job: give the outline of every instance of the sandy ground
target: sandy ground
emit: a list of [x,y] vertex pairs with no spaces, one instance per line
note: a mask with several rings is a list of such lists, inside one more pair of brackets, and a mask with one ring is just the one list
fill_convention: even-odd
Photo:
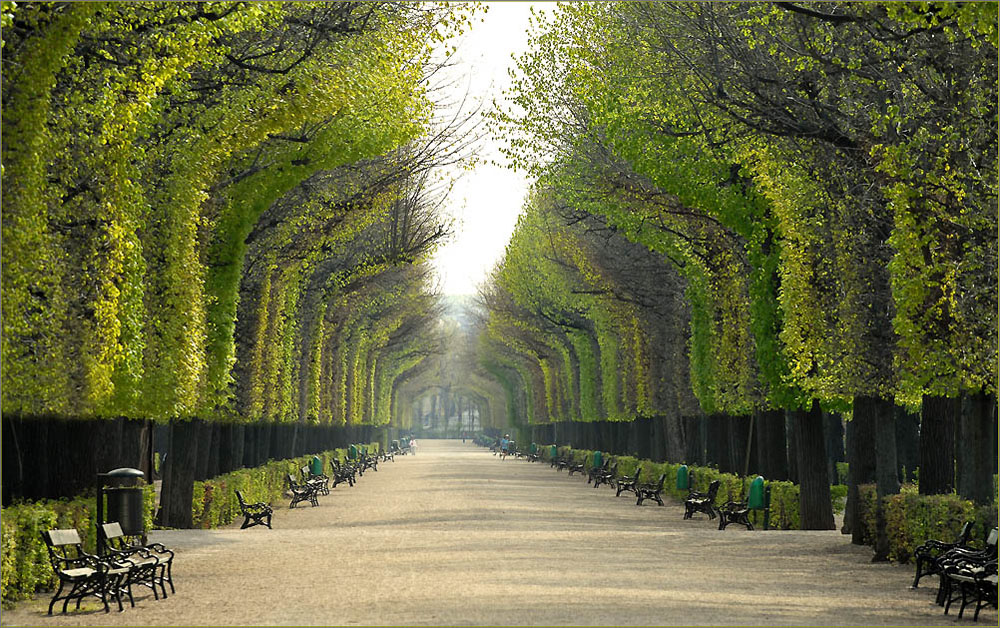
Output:
[[[870,550],[852,545],[840,532],[749,532],[736,525],[723,532],[703,515],[684,521],[682,504],[641,506],[605,487],[593,490],[579,474],[570,477],[543,464],[511,459],[503,461],[468,442],[421,440],[418,455],[401,457],[366,474],[354,488],[339,486],[316,507],[277,504],[272,531],[262,527],[153,532],[152,538],[173,547],[176,594],[158,602],[143,588],[135,607],[105,615],[95,600],[73,614],[46,616],[48,594],[0,615],[2,626],[441,625],[595,625],[926,626],[954,624],[933,602],[935,583],[927,579],[927,588],[908,590],[913,566],[869,563]],[[979,621],[997,626],[997,613],[990,608]]]

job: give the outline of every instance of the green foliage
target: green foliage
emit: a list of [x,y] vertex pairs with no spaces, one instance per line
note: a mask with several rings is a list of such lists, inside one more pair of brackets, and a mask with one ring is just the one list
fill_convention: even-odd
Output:
[[[972,520],[976,524],[971,538],[973,545],[980,548],[990,529],[997,527],[998,509],[996,501],[992,505],[976,507],[972,502],[961,498],[954,494],[932,495],[919,495],[917,485],[907,484],[902,487],[899,494],[887,496],[884,501],[887,533],[889,540],[889,558],[903,563],[910,561],[914,549],[928,539],[936,539],[949,542],[955,539],[966,521]],[[865,544],[874,545],[876,489],[873,485],[859,486]]]
[[[640,483],[654,483],[661,474],[666,474],[664,492],[681,503],[687,497],[688,489],[676,489],[678,469],[683,465],[674,463],[655,463],[649,460],[620,455],[611,457],[618,464],[617,473],[618,477],[631,477],[637,468],[642,467]],[[766,481],[771,495],[769,519],[769,528],[783,530],[798,529],[800,524],[799,511],[799,486],[787,481]],[[731,500],[743,500],[747,495],[750,483],[754,479],[721,472],[714,468],[688,465],[689,474],[693,479],[692,491],[707,492],[710,483],[719,479],[720,485],[716,500],[717,507]],[[593,451],[560,446],[556,449],[560,457],[568,455],[575,461],[585,461],[588,469],[593,459]],[[843,512],[847,490],[845,484],[831,485],[831,495],[834,512]],[[764,511],[751,511],[750,520],[755,526],[763,527]],[[551,445],[539,446],[541,460],[551,461]]]
[[[3,606],[8,609],[15,601],[30,598],[36,590],[53,587],[57,582],[49,561],[47,549],[40,534],[46,530],[76,528],[80,534],[85,550],[93,554],[96,550],[96,503],[94,497],[77,497],[73,499],[46,500],[13,504],[2,510],[2,544],[0,548],[0,560],[3,566],[2,588],[0,594]],[[144,524],[146,529],[151,529],[155,506],[153,486],[147,483],[144,487]]]

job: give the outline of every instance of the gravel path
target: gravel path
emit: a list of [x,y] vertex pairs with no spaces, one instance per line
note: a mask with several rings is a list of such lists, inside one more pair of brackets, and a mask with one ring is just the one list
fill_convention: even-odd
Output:
[[[519,460],[502,461],[470,442],[421,440],[418,455],[401,457],[364,476],[355,488],[338,487],[315,508],[277,506],[272,531],[262,527],[152,532],[152,538],[174,547],[176,594],[159,602],[144,588],[134,609],[106,614],[93,602],[76,614],[46,616],[48,594],[0,615],[2,626],[321,625],[687,625],[929,626],[954,624],[933,602],[934,582],[917,591],[908,590],[913,567],[870,563],[870,550],[852,545],[840,532],[747,532],[737,525],[722,533],[702,515],[683,521],[681,504],[635,506],[631,498],[616,498],[609,488],[592,489],[582,478]],[[989,609],[980,622],[997,625],[997,613]]]

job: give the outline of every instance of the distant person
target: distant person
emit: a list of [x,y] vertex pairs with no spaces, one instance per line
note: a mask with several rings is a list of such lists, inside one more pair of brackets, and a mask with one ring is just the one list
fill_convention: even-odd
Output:
[[500,446],[501,452],[500,450],[501,459],[503,459],[508,453],[510,442],[508,434],[505,434],[500,442]]
[[415,455],[416,453],[417,447],[417,443],[416,439],[412,438],[411,438],[410,442],[410,446],[411,454]]

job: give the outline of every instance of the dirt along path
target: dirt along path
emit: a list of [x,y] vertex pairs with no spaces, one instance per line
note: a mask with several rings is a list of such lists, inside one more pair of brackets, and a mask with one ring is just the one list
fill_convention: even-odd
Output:
[[[913,567],[870,563],[870,550],[852,545],[840,532],[748,532],[736,525],[723,532],[703,515],[684,521],[682,504],[635,506],[634,499],[616,498],[609,488],[592,489],[581,476],[557,472],[546,465],[511,459],[503,461],[469,442],[420,440],[418,455],[397,458],[366,474],[354,488],[339,486],[316,507],[276,504],[273,528],[198,530],[154,531],[151,538],[173,547],[176,594],[156,602],[147,588],[140,591],[135,608],[105,614],[94,601],[78,613],[46,615],[47,593],[0,616],[2,626],[317,625],[691,625],[917,626],[954,625],[933,602],[934,582],[916,591],[908,589]],[[996,626],[998,614],[990,609],[979,621]]]

